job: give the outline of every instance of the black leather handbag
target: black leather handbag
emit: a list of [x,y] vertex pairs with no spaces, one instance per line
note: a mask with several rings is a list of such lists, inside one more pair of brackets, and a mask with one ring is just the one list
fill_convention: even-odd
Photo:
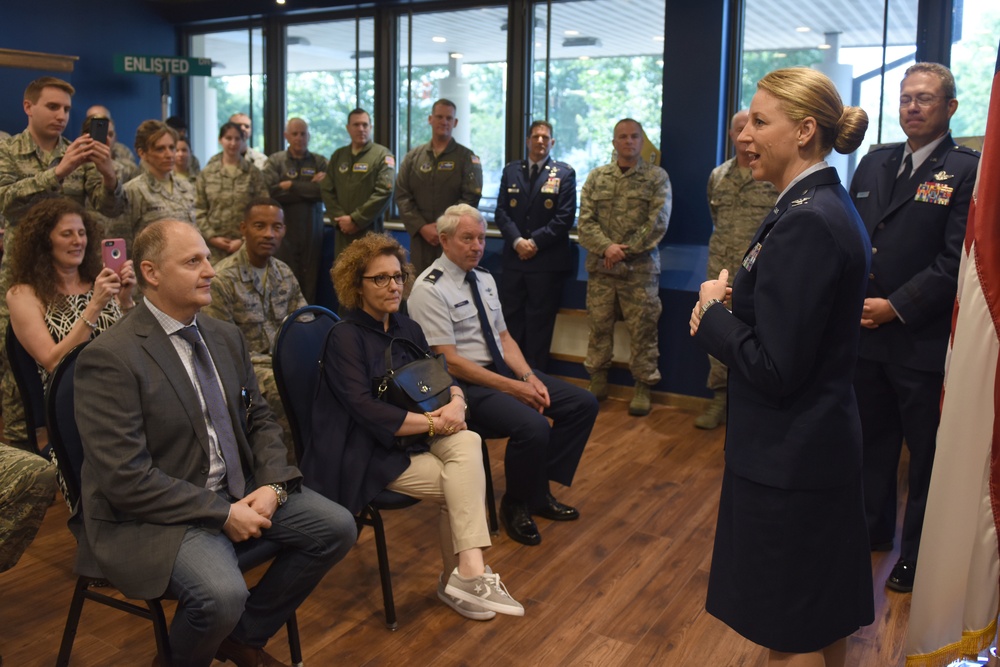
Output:
[[[420,413],[432,412],[448,404],[451,400],[450,388],[453,383],[443,355],[434,355],[421,349],[418,345],[405,338],[392,338],[385,352],[386,373],[382,377],[374,379],[374,393],[377,398],[408,411]],[[394,344],[401,344],[408,347],[418,358],[395,369],[392,368],[392,348]],[[397,445],[403,449],[427,439],[425,434],[397,437]]]

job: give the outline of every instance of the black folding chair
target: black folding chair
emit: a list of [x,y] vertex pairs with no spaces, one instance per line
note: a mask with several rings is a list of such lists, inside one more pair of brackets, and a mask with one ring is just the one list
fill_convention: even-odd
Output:
[[[45,392],[45,408],[49,429],[50,442],[56,454],[57,464],[65,482],[66,499],[72,509],[70,525],[79,545],[76,562],[77,578],[56,664],[60,667],[68,665],[84,602],[90,600],[152,621],[157,652],[165,664],[170,664],[171,653],[169,643],[168,626],[162,604],[168,596],[144,600],[145,607],[112,596],[94,589],[108,588],[109,584],[96,569],[83,532],[83,510],[80,500],[80,475],[84,454],[74,412],[74,390],[73,375],[78,354],[85,347],[86,342],[72,349],[60,362],[50,377]],[[280,546],[260,539],[254,547],[239,554],[239,565],[243,572],[266,562],[275,556]],[[302,667],[302,656],[296,616],[294,612],[286,622],[291,662],[298,667]]]

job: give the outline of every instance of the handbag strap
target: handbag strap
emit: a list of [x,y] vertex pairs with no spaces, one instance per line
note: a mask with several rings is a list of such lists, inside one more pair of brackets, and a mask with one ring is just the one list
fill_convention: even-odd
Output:
[[418,359],[423,358],[433,359],[432,355],[428,352],[421,350],[419,346],[406,338],[395,337],[391,337],[389,344],[386,348],[384,355],[384,359],[387,375],[392,376],[395,372],[392,366],[392,348],[393,344],[398,342],[407,345],[410,349],[416,353]]

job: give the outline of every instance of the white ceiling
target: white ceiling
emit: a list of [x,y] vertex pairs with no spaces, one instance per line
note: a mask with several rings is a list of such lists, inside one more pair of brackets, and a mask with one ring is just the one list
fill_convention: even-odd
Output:
[[[548,26],[545,4],[535,7],[535,59],[544,58],[546,37],[551,33],[552,59],[663,54],[663,4],[658,0],[581,0],[573,2],[552,4],[551,30]],[[812,48],[825,41],[825,33],[838,33],[841,48],[882,45],[883,6],[880,0],[748,0],[745,22],[744,50]],[[413,14],[413,65],[446,65],[450,52],[462,53],[466,63],[505,61],[507,48],[506,7],[489,7],[446,12]],[[298,43],[288,46],[288,71],[354,70],[355,20],[289,25],[287,36]],[[217,76],[247,74],[250,61],[246,31],[207,34],[202,53],[197,50],[190,55],[207,55],[218,64],[212,72]],[[888,45],[912,45],[915,41],[917,0],[894,0],[890,3]],[[358,23],[360,51],[372,51],[374,42],[374,20],[364,18]],[[255,31],[253,68],[256,73],[262,69],[263,47],[260,31]],[[401,52],[404,63],[407,55],[407,15],[400,17]],[[564,47],[564,39],[596,37],[597,44]],[[372,57],[360,60],[362,70],[374,67]],[[447,40],[443,43],[433,41],[434,36]],[[719,30],[720,26],[707,26],[706,30]]]

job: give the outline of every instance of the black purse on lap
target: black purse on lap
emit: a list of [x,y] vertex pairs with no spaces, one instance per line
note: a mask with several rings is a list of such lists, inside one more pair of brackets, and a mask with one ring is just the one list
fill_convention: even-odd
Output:
[[[451,399],[450,387],[453,383],[443,355],[435,355],[421,350],[419,346],[406,338],[392,338],[385,352],[386,374],[373,380],[373,392],[377,398],[408,411],[420,413],[432,412],[448,404]],[[397,368],[392,369],[392,348],[395,343],[407,346],[416,354],[418,358]],[[397,437],[397,446],[402,449],[426,440],[426,433]]]

